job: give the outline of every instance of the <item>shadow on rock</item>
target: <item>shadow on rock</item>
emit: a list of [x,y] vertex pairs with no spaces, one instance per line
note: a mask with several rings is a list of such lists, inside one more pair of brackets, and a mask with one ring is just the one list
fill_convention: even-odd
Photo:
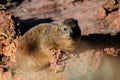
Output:
[[31,28],[35,26],[36,25],[43,23],[49,23],[55,21],[51,19],[53,18],[40,19],[32,18],[30,19],[24,20],[20,20],[20,30],[22,35]]

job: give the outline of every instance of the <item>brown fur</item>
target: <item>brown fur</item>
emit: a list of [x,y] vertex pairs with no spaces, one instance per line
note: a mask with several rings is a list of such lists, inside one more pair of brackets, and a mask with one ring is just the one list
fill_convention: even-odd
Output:
[[16,58],[17,64],[20,69],[29,71],[31,70],[35,70],[42,69],[46,67],[48,67],[49,63],[49,58],[52,56],[51,49],[59,49],[66,52],[67,51],[72,51],[74,47],[74,42],[70,35],[72,32],[72,31],[71,27],[66,25],[60,24],[42,24],[38,25],[31,29],[27,32],[24,35],[20,41],[17,49]]

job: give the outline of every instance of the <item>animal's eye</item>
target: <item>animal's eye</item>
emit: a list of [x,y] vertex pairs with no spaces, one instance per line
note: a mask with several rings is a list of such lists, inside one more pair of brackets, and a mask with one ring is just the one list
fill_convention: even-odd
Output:
[[64,31],[68,30],[66,29],[68,28],[64,28]]

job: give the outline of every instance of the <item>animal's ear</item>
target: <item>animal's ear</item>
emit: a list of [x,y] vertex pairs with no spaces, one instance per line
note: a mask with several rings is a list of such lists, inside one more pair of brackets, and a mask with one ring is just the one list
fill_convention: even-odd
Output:
[[57,33],[60,29],[60,26],[58,25],[59,26],[55,26],[55,30]]
[[56,25],[56,31],[60,31],[62,26],[61,22],[60,24],[59,22],[57,27]]

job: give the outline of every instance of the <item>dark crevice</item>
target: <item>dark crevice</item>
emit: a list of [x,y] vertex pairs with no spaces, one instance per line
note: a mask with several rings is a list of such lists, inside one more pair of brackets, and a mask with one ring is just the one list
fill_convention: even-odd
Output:
[[82,41],[86,41],[90,43],[92,47],[93,45],[94,47],[99,49],[103,49],[109,47],[107,48],[112,47],[116,49],[120,48],[120,33],[116,34],[118,35],[112,36],[109,34],[92,34],[88,36],[83,36],[81,37]]
[[13,3],[15,2],[19,5],[20,4],[25,0],[0,0],[0,4],[7,4],[8,2]]
[[20,24],[20,31],[22,35],[31,28],[39,24],[44,23],[49,23],[55,21],[51,19],[53,18],[40,19],[32,18],[25,20],[19,20]]
[[11,10],[15,8],[21,4],[24,0],[0,0],[0,4],[4,5],[7,10]]

